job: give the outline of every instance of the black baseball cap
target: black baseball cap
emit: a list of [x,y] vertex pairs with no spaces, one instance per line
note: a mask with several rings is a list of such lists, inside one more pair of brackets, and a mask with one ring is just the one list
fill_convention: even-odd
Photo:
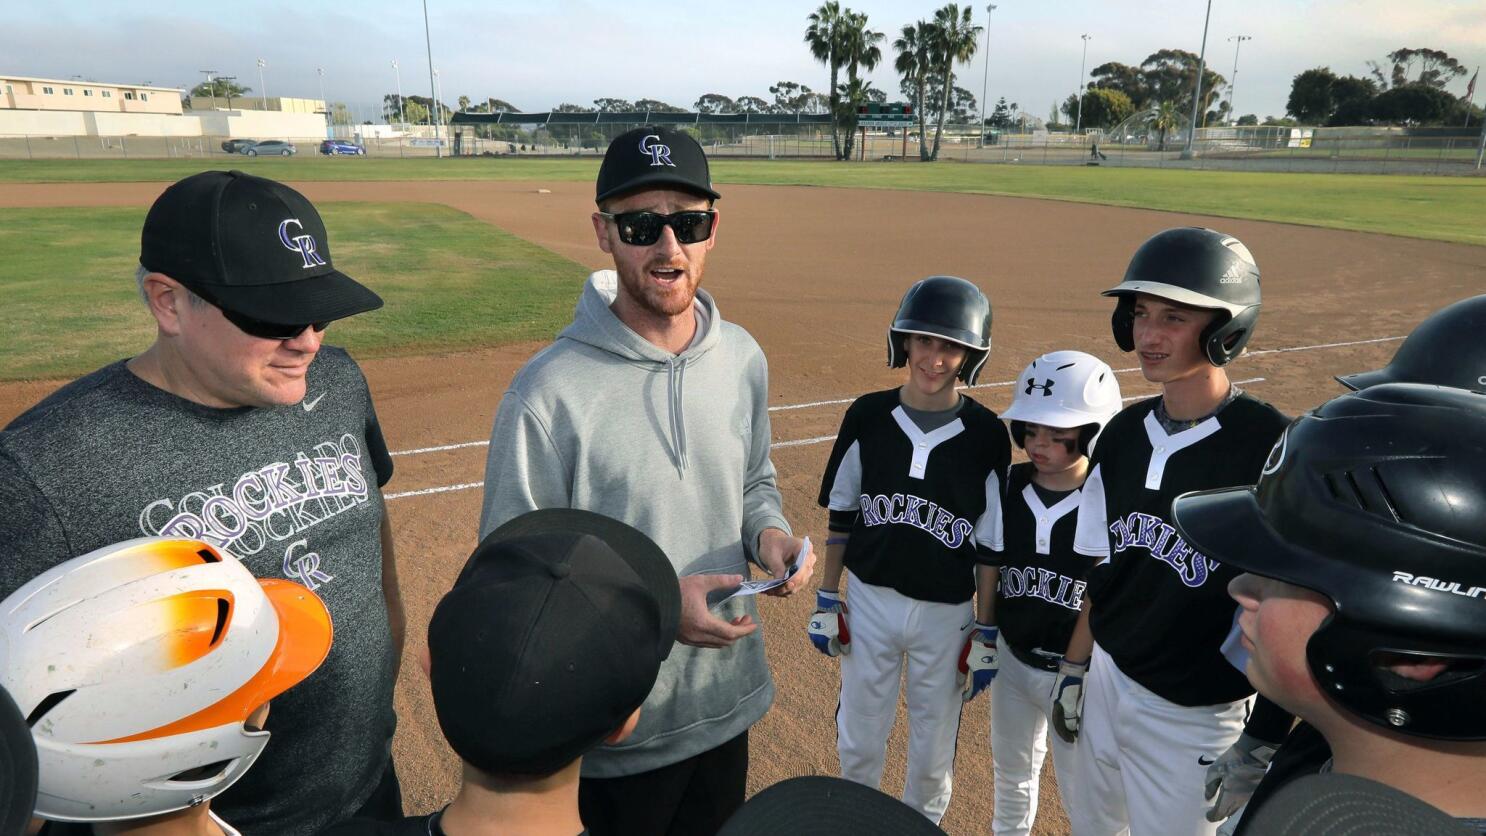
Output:
[[642,532],[603,515],[576,509],[544,509],[517,516],[483,539],[431,617],[428,636],[434,704],[443,733],[455,752],[474,767],[493,774],[548,775],[575,761],[621,725],[646,700],[675,641],[680,617],[680,592],[675,570],[662,550]]
[[1443,836],[1477,834],[1476,830],[1421,800],[1384,784],[1356,776],[1338,773],[1301,776],[1283,787],[1257,809],[1244,813],[1253,820],[1246,828],[1248,832],[1270,836]]
[[718,836],[815,836],[822,831],[822,823],[829,823],[828,831],[862,836],[927,836],[944,832],[918,811],[872,787],[832,776],[804,776],[785,780],[760,791],[739,808],[718,832]]
[[172,277],[215,305],[265,322],[287,325],[336,320],[382,307],[380,296],[333,267],[325,227],[317,211],[303,195],[282,183],[236,171],[208,171],[182,179],[165,190],[151,207],[143,227],[140,263],[148,270]]
[[609,145],[599,172],[596,189],[596,201],[600,202],[623,193],[650,188],[675,188],[717,200],[722,196],[712,188],[707,158],[698,142],[684,131],[662,126],[647,126],[628,131],[618,137]]
[[17,836],[25,832],[31,820],[36,801],[38,785],[38,756],[32,732],[15,702],[4,688],[0,688],[0,836]]

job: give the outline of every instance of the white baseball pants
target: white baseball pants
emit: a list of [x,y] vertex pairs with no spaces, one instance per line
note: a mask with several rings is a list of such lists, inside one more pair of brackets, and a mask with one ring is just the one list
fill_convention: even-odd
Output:
[[1207,822],[1205,812],[1211,806],[1204,796],[1206,765],[1229,748],[1241,732],[1251,706],[1249,699],[1213,706],[1184,707],[1168,701],[1147,690],[1121,672],[1109,656],[1095,644],[1088,676],[1080,735],[1075,746],[1074,789],[1078,800],[1067,807],[1075,836],[1131,833],[1135,836],[1213,836],[1221,823]]
[[1051,706],[1051,690],[1057,673],[1028,666],[1013,655],[1003,638],[998,638],[998,672],[990,687],[991,737],[994,777],[993,833],[997,836],[1025,836],[1030,833],[1037,813],[1040,775],[1050,741],[1060,791],[1065,807],[1070,804],[1074,746],[1049,733],[1048,717]]
[[888,738],[895,719],[905,656],[907,663],[906,701],[910,725],[904,802],[938,824],[951,798],[953,765],[962,701],[957,679],[958,656],[973,623],[973,603],[949,604],[916,600],[889,588],[867,584],[848,571],[847,597],[852,651],[840,657],[842,688],[837,715],[838,747],[843,777],[879,789]]

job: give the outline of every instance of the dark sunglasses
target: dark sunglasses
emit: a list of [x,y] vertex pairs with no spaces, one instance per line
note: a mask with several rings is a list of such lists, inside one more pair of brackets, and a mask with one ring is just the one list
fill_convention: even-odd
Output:
[[253,337],[271,340],[285,341],[296,338],[308,328],[312,328],[317,333],[324,332],[330,321],[324,321],[305,324],[291,324],[287,325],[263,321],[223,308],[219,307],[224,317],[241,331]]
[[716,215],[716,210],[696,210],[665,214],[642,211],[618,213],[598,212],[601,216],[613,220],[616,224],[620,239],[623,243],[636,246],[648,246],[658,242],[664,227],[670,226],[680,244],[692,244],[707,240],[711,237]]

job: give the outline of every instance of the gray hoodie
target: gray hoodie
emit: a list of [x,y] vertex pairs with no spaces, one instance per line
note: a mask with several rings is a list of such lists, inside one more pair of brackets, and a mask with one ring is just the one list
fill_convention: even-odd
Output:
[[[494,424],[487,464],[481,537],[521,512],[548,507],[582,508],[622,520],[644,531],[668,554],[678,574],[743,574],[764,528],[790,530],[782,514],[775,470],[769,456],[771,433],[767,407],[767,365],[761,349],[742,327],[723,321],[711,296],[700,289],[696,296],[698,330],[690,345],[677,356],[653,345],[624,325],[609,308],[617,294],[617,273],[607,270],[592,273],[580,298],[573,323],[522,368],[503,397]],[[760,630],[724,649],[700,649],[676,643],[643,707],[637,731],[618,745],[603,746],[584,757],[583,775],[605,779],[650,771],[707,751],[745,731],[766,712],[774,697]],[[721,617],[758,616],[752,597],[733,599],[714,611]],[[625,652],[623,648],[597,647],[595,653]]]

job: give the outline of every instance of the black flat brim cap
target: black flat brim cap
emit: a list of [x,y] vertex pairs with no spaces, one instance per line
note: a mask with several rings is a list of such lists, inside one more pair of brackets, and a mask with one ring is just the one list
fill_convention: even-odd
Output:
[[648,126],[627,131],[611,142],[605,154],[596,183],[596,202],[646,189],[672,188],[715,200],[722,196],[711,186],[709,162],[699,143],[687,133],[664,126]]
[[[580,509],[540,509],[513,518],[486,536],[485,542],[557,532],[591,535],[604,542],[627,563],[655,598],[660,610],[661,625],[659,654],[662,659],[668,657],[679,628],[681,605],[679,586],[675,570],[669,559],[656,543],[638,529],[603,515]],[[456,588],[478,569],[477,552],[466,564],[454,584]]]
[[746,802],[722,827],[717,836],[817,836],[824,832],[849,834],[856,836],[929,836],[945,833],[922,814],[896,799],[865,785],[832,776],[804,776],[786,780],[762,790]]
[[0,836],[18,836],[26,831],[32,817],[38,791],[38,759],[33,735],[16,703],[4,689],[0,687]]
[[377,294],[334,267],[328,235],[318,211],[301,193],[281,183],[235,170],[202,172],[180,180],[163,191],[151,206],[141,232],[141,264],[149,270],[172,277],[217,306],[269,323],[292,325],[333,321],[382,307],[383,302]]
[[1478,833],[1460,821],[1419,799],[1383,784],[1351,775],[1331,773],[1303,776],[1283,787],[1259,808],[1245,814],[1253,819],[1246,827],[1248,832],[1268,836],[1451,836]]

